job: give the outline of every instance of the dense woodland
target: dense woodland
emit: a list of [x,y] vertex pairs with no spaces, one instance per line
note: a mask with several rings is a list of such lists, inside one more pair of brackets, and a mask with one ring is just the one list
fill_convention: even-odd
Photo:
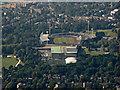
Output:
[[[5,67],[2,68],[3,80],[3,88],[16,88],[17,84],[21,82],[23,85],[20,87],[27,88],[54,88],[55,84],[59,84],[59,88],[82,88],[82,83],[85,82],[89,84],[88,88],[101,88],[105,85],[101,83],[107,83],[108,86],[105,88],[115,88],[116,85],[120,85],[120,81],[115,79],[115,77],[119,77],[120,76],[120,72],[119,55],[115,55],[116,51],[118,54],[119,43],[118,43],[120,36],[120,29],[118,32],[118,40],[114,39],[109,41],[102,39],[101,35],[105,35],[100,33],[95,35],[97,36],[97,37],[93,39],[89,39],[81,42],[81,43],[78,47],[78,58],[77,63],[73,64],[61,65],[51,65],[42,61],[41,60],[41,53],[31,47],[43,46],[39,43],[39,37],[41,32],[44,32],[48,30],[48,24],[46,23],[35,24],[33,23],[40,22],[47,22],[47,19],[51,18],[46,15],[50,13],[48,9],[47,11],[48,5],[47,3],[43,4],[39,3],[30,3],[25,7],[12,8],[6,9],[8,8],[3,8],[3,9],[7,14],[7,16],[3,15],[3,26],[2,30],[3,34],[3,45],[2,47],[3,57],[6,57],[6,55],[12,54],[20,58],[24,64],[24,66],[20,65],[20,64],[16,67],[10,66],[8,71]],[[51,7],[53,7],[57,17],[61,18],[61,23],[64,17],[61,17],[57,16],[57,14],[63,13],[68,16],[67,20],[69,20],[68,24],[58,24],[56,29],[54,23],[52,23],[52,33],[65,32],[74,31],[78,32],[87,30],[87,22],[81,20],[80,22],[75,22],[71,26],[70,22],[74,22],[71,20],[71,16],[88,16],[93,15],[94,10],[93,12],[92,10],[96,8],[99,10],[104,9],[102,13],[106,14],[111,11],[110,10],[109,5],[111,3],[76,3],[78,4],[72,3],[52,3]],[[81,45],[88,47],[88,48],[93,47],[108,47],[111,54],[107,55],[101,55],[95,56],[87,55],[83,49],[82,50]],[[97,29],[111,29],[115,26],[108,26],[109,23],[113,22],[117,22],[118,18],[116,21],[110,21],[112,22],[101,20],[97,20],[92,18],[90,21],[91,22],[90,27],[92,27],[96,30]],[[40,8],[42,14],[39,13],[34,11],[31,14],[28,10],[31,6],[35,8]],[[19,15],[20,19],[21,20],[12,19],[17,16],[18,17]],[[80,5],[88,5],[87,8],[83,7],[80,7]],[[114,3],[114,8],[119,8],[117,7],[119,6]],[[101,13],[97,13],[99,17],[100,15],[101,17]],[[52,13],[51,16],[53,18],[55,14],[52,16]],[[6,17],[10,17],[7,20]],[[89,12],[86,14],[87,11],[91,11]],[[116,17],[118,17],[117,15],[116,13]],[[117,25],[116,28],[118,27]]]

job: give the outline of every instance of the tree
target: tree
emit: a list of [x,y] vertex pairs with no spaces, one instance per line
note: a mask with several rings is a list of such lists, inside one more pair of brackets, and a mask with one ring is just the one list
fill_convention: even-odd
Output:
[[78,57],[82,55],[85,55],[86,53],[84,50],[84,48],[83,50],[81,46],[77,46],[78,51],[77,55]]
[[16,88],[16,86],[15,82],[10,81],[6,86],[5,88],[7,89],[12,88]]
[[105,36],[105,33],[103,32],[96,32],[96,36],[99,41],[103,36]]
[[120,28],[118,31],[118,39],[120,43]]

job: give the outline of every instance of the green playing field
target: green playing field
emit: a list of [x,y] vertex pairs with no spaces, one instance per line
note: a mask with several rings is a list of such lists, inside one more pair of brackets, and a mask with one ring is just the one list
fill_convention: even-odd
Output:
[[54,43],[57,44],[64,44],[62,43],[70,44],[74,44],[75,43],[74,38],[70,37],[56,37],[58,38],[54,38]]
[[[2,58],[2,67],[5,67],[6,69],[10,69],[9,68],[11,65],[14,66],[18,63],[18,59],[12,57],[10,58]],[[24,65],[22,61],[19,63],[22,65]]]

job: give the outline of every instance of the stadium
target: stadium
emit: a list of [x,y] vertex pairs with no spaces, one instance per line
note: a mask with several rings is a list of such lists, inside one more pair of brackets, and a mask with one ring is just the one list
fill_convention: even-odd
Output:
[[[54,38],[52,39],[53,40],[53,44],[55,44],[55,45],[61,45],[62,46],[63,45],[69,46],[70,45],[78,44],[78,42],[77,42],[77,37],[74,36],[56,36],[56,37],[54,36],[50,38]],[[51,39],[50,40],[51,40]]]
[[84,34],[82,33],[77,34],[79,33],[56,33],[58,34],[53,34],[47,37],[49,38],[48,45],[49,45],[53,44],[51,45],[64,46],[70,46],[80,44],[80,42],[83,38]]
[[93,38],[93,35],[88,34],[90,35],[86,34],[88,33],[80,33],[74,32],[62,33],[50,34],[52,35],[47,34],[43,34],[43,31],[40,36],[40,41],[41,43],[46,42],[45,44],[47,45],[51,45],[66,46],[76,45],[80,44],[81,40],[87,40],[89,38]]
[[[51,34],[51,35],[47,33],[48,34],[45,34],[41,33],[40,38],[40,43],[45,45],[43,46],[45,47],[40,47],[39,50],[42,54],[43,57],[41,58],[44,60],[50,61],[53,60],[59,60],[57,61],[61,60],[59,61],[64,60],[62,61],[67,60],[69,60],[70,59],[71,61],[71,57],[73,60],[73,57],[76,63],[76,59],[74,58],[77,58],[77,45],[79,45],[81,41],[81,40],[85,40],[91,37],[92,36],[87,35],[89,34],[81,33],[70,32],[68,33],[61,33]],[[66,62],[67,64],[67,61]]]

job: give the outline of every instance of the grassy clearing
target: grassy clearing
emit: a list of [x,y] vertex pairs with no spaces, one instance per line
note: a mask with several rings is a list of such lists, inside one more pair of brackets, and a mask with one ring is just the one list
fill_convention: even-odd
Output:
[[[90,34],[92,34],[92,31],[89,31],[89,35]],[[94,32],[93,30],[93,34],[96,34],[95,30]],[[86,31],[87,32],[88,34],[88,31]]]
[[10,57],[12,58],[3,58],[2,61],[2,67],[5,67],[6,69],[10,69],[9,68],[11,65],[14,66],[16,65],[18,61],[16,60],[18,59],[14,58]]
[[[95,35],[97,31],[98,32],[104,32],[106,37],[107,36],[117,37],[117,33],[113,32],[112,33],[112,29],[106,29],[104,30],[97,30],[93,32]],[[92,32],[93,31],[89,31],[90,34],[92,34]],[[87,30],[86,32],[88,32]],[[117,30],[118,32],[118,29]]]
[[86,54],[95,55],[95,56],[98,55],[102,55],[106,53],[103,51],[88,51],[88,48],[87,48],[85,49],[84,49],[86,53]]
[[[16,58],[10,57],[12,58],[3,58],[2,61],[2,67],[5,67],[6,69],[10,69],[9,68],[11,65],[14,66],[18,63],[18,60]],[[19,63],[22,65],[24,65],[24,63],[22,62]]]
[[16,43],[18,44],[14,44],[2,45],[0,46],[12,46],[17,45],[21,45],[23,43]]
[[56,38],[54,39],[54,43],[58,44],[62,44],[64,42],[67,44],[75,43],[74,40],[74,38],[70,38],[60,37],[61,38]]
[[117,33],[111,31],[113,30],[109,29],[107,30],[97,30],[97,32],[104,32],[106,36],[110,36],[117,37]]
[[0,56],[0,71],[3,71],[1,70],[2,68],[2,58]]
[[55,60],[51,59],[53,60],[47,60],[46,64],[47,63],[51,65],[66,65],[66,64],[65,60],[60,59],[62,60]]

